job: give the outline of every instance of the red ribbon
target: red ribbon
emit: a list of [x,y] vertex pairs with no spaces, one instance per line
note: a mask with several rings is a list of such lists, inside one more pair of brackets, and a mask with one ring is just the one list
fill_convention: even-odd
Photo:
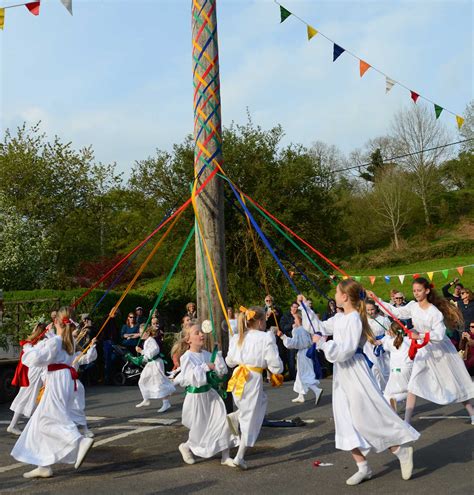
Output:
[[423,341],[422,343],[418,343],[410,334],[411,342],[409,350],[408,355],[411,360],[414,360],[418,350],[419,349],[425,346],[429,343],[430,339],[430,334],[428,331],[424,336]]
[[77,380],[79,377],[77,370],[73,367],[65,364],[52,364],[48,365],[48,371],[55,371],[65,369],[69,369],[71,374],[71,377],[74,381],[74,390],[77,391]]
[[23,364],[22,359],[24,353],[23,346],[26,344],[34,345],[46,334],[47,330],[46,328],[37,338],[32,341],[24,340],[20,341],[19,343],[22,348],[19,359],[12,382],[11,382],[13,386],[25,387],[29,387],[29,381],[28,376],[29,368]]

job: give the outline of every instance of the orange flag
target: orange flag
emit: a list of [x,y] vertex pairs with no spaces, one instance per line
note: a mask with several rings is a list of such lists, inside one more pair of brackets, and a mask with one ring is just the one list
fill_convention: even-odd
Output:
[[464,267],[461,266],[456,268],[457,270],[461,277],[462,276],[463,276]]
[[360,77],[362,77],[365,73],[371,66],[366,62],[362,60],[360,60]]
[[371,283],[371,285],[373,285],[376,279],[376,276],[369,276],[369,279]]

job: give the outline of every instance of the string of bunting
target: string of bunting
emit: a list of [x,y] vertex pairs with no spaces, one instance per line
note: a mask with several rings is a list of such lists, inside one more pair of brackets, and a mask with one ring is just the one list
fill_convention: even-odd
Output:
[[454,268],[450,268],[438,270],[426,271],[415,273],[403,274],[374,276],[376,275],[352,275],[351,278],[353,278],[357,281],[360,282],[362,278],[368,278],[372,286],[375,283],[376,279],[382,277],[388,285],[392,279],[398,278],[401,284],[403,284],[406,277],[410,277],[414,279],[420,277],[422,273],[426,273],[430,281],[432,281],[435,273],[440,273],[447,279],[450,271],[456,270],[458,274],[462,277],[464,273],[464,268],[474,267],[474,263],[470,265],[460,266]]
[[280,23],[282,23],[291,16],[294,17],[306,25],[308,42],[317,35],[322,36],[333,44],[333,63],[345,52],[359,61],[359,72],[361,79],[370,68],[385,77],[386,84],[385,93],[389,93],[395,85],[401,86],[410,92],[410,97],[416,105],[418,98],[423,99],[434,105],[434,111],[437,120],[443,111],[451,114],[455,116],[458,129],[461,129],[464,122],[464,118],[448,109],[443,107],[400,82],[390,77],[385,73],[367,62],[352,52],[337,43],[318,29],[315,28],[307,22],[290,11],[275,0],[273,1],[280,7]]
[[[5,14],[7,9],[16,8],[25,6],[32,15],[39,16],[41,1],[34,1],[32,2],[27,2],[11,5],[6,6],[4,7],[0,7],[0,29],[3,30],[5,23]],[[61,0],[61,2],[71,15],[73,15],[72,4],[72,0]]]

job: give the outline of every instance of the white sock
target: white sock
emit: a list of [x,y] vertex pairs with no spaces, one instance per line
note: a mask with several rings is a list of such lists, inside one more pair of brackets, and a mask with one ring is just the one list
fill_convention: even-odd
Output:
[[369,471],[369,468],[367,460],[364,460],[364,461],[356,463],[358,468],[358,471],[365,474],[366,473]]
[[14,412],[13,418],[12,419],[9,425],[9,428],[15,428],[21,415],[22,414],[18,412]]
[[245,443],[241,440],[236,457],[236,459],[243,460],[245,455],[246,447]]
[[229,449],[226,449],[222,451],[221,458],[221,462],[223,462],[227,461],[230,457],[230,453]]

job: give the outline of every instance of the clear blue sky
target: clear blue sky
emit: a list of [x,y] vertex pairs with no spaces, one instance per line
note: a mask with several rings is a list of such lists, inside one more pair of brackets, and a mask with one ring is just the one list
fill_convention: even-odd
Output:
[[[32,123],[42,120],[42,129],[51,136],[55,134],[78,147],[93,144],[98,161],[118,163],[118,169],[128,175],[134,161],[154,154],[155,148],[168,149],[193,129],[190,19],[191,0],[120,1],[116,0],[73,0],[74,16],[70,16],[59,0],[42,0],[40,17],[33,17],[24,7],[7,10],[5,31],[0,32],[1,76],[1,129],[13,128],[25,121]],[[407,90],[397,87],[385,96],[385,78],[369,70],[361,80],[356,60],[344,53],[337,62],[332,63],[332,45],[320,36],[307,43],[305,26],[292,17],[280,25],[278,7],[270,0],[218,0],[218,10],[223,116],[224,126],[233,121],[245,123],[247,106],[255,122],[266,128],[281,123],[286,132],[285,142],[298,142],[309,145],[317,139],[336,145],[345,153],[362,146],[369,139],[385,133],[392,117],[400,108],[412,104]],[[286,0],[281,3],[331,38],[389,75],[452,111],[462,113],[473,94],[473,3],[469,0],[353,1],[310,1]],[[455,133],[455,118],[444,113],[440,119]],[[14,4],[18,0],[0,0],[0,5]]]

